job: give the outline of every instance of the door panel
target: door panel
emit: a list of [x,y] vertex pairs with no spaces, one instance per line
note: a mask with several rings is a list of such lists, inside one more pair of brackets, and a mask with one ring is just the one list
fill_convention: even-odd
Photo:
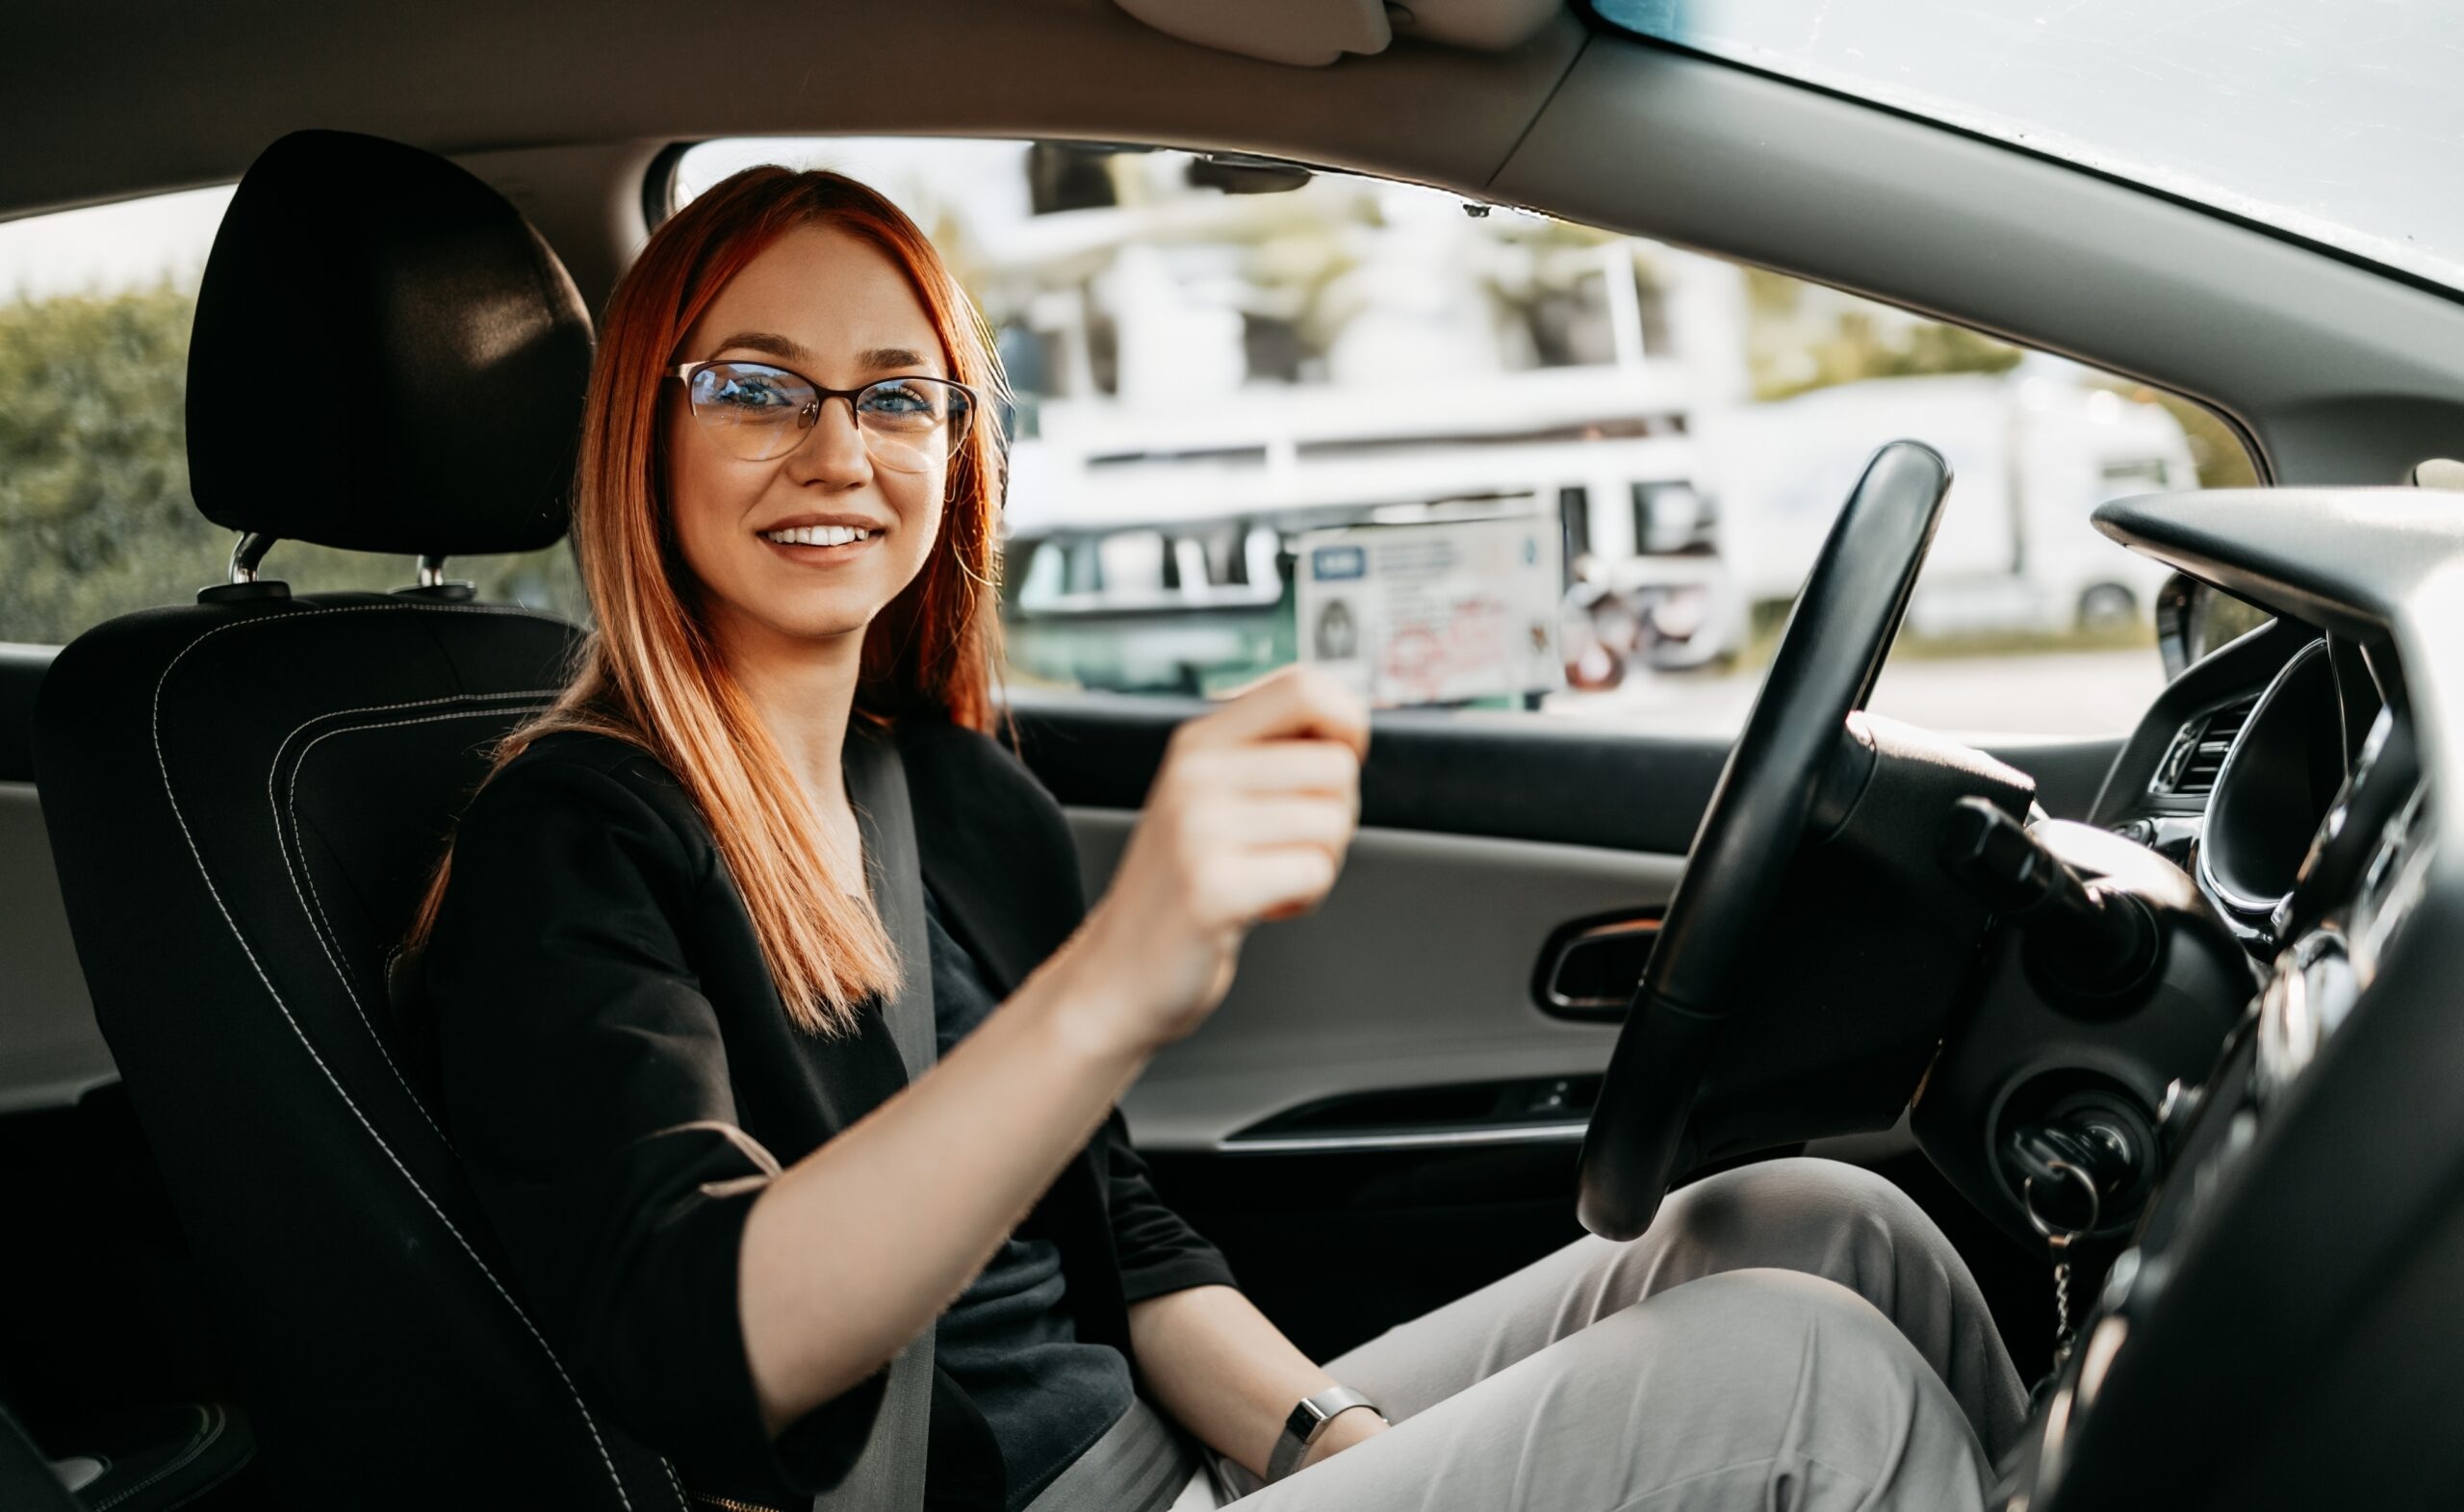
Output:
[[[1195,1033],[1161,1053],[1122,1103],[1142,1149],[1221,1150],[1237,1135],[1287,1109],[1344,1093],[1595,1074],[1605,1065],[1616,1026],[1551,1017],[1533,999],[1533,970],[1549,939],[1568,921],[1612,913],[1659,911],[1682,868],[1681,859],[1553,843],[1425,833],[1377,827],[1363,830],[1333,892],[1312,915],[1261,928],[1246,941],[1230,997]],[[1070,808],[1091,897],[1106,886],[1134,817],[1117,809]],[[1519,1142],[1532,1137],[1528,1123],[1485,1131],[1447,1117],[1427,1131],[1456,1144]],[[1384,1147],[1410,1147],[1412,1134],[1382,1138]]]
[[117,1071],[97,1026],[74,953],[33,779],[32,714],[36,694],[58,649],[47,646],[0,644],[0,1115],[25,1111],[69,1108],[88,1090],[116,1082]]
[[36,792],[31,783],[0,780],[0,1114],[72,1107],[85,1092],[117,1081],[117,1071],[97,1025],[74,952]]

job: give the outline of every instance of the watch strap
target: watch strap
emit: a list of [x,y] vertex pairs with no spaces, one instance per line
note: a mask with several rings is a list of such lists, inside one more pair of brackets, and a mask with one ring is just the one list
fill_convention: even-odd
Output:
[[1339,1385],[1302,1399],[1290,1414],[1269,1458],[1266,1482],[1277,1481],[1297,1466],[1309,1448],[1324,1433],[1327,1425],[1336,1415],[1354,1406],[1367,1406],[1375,1411],[1375,1404],[1364,1392]]

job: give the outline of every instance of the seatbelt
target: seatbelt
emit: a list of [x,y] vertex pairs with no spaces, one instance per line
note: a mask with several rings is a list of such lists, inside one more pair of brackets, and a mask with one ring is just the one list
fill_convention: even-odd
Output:
[[[848,789],[859,821],[872,897],[903,964],[904,987],[883,1010],[911,1083],[937,1059],[936,1025],[922,874],[905,773],[893,736],[852,716],[842,757]],[[813,1512],[919,1512],[923,1504],[935,1365],[935,1327],[929,1326],[891,1360],[884,1399],[872,1431],[843,1481],[813,1499]]]

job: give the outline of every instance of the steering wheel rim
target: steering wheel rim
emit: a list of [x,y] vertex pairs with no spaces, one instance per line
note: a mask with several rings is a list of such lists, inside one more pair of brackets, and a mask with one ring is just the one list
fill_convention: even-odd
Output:
[[1865,705],[1904,616],[1952,481],[1948,464],[1930,447],[1902,439],[1878,449],[1835,520],[1785,626],[1777,653],[1713,792],[1616,1044],[1580,1149],[1578,1217],[1589,1231],[1615,1240],[1632,1239],[1649,1226],[1667,1187],[1685,1166],[1688,1120],[1731,1000],[1767,929],[1804,833],[1826,762],[1842,738],[1847,718]]

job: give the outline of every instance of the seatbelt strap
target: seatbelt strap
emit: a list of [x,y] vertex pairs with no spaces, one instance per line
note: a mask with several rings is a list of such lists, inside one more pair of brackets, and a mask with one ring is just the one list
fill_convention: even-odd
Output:
[[[842,757],[849,793],[860,824],[872,896],[902,964],[903,988],[882,1008],[911,1083],[937,1059],[936,1022],[922,874],[904,768],[893,736],[852,716]],[[936,1328],[930,1327],[894,1356],[874,1428],[843,1481],[813,1499],[813,1512],[919,1512],[923,1504],[934,1377]]]

